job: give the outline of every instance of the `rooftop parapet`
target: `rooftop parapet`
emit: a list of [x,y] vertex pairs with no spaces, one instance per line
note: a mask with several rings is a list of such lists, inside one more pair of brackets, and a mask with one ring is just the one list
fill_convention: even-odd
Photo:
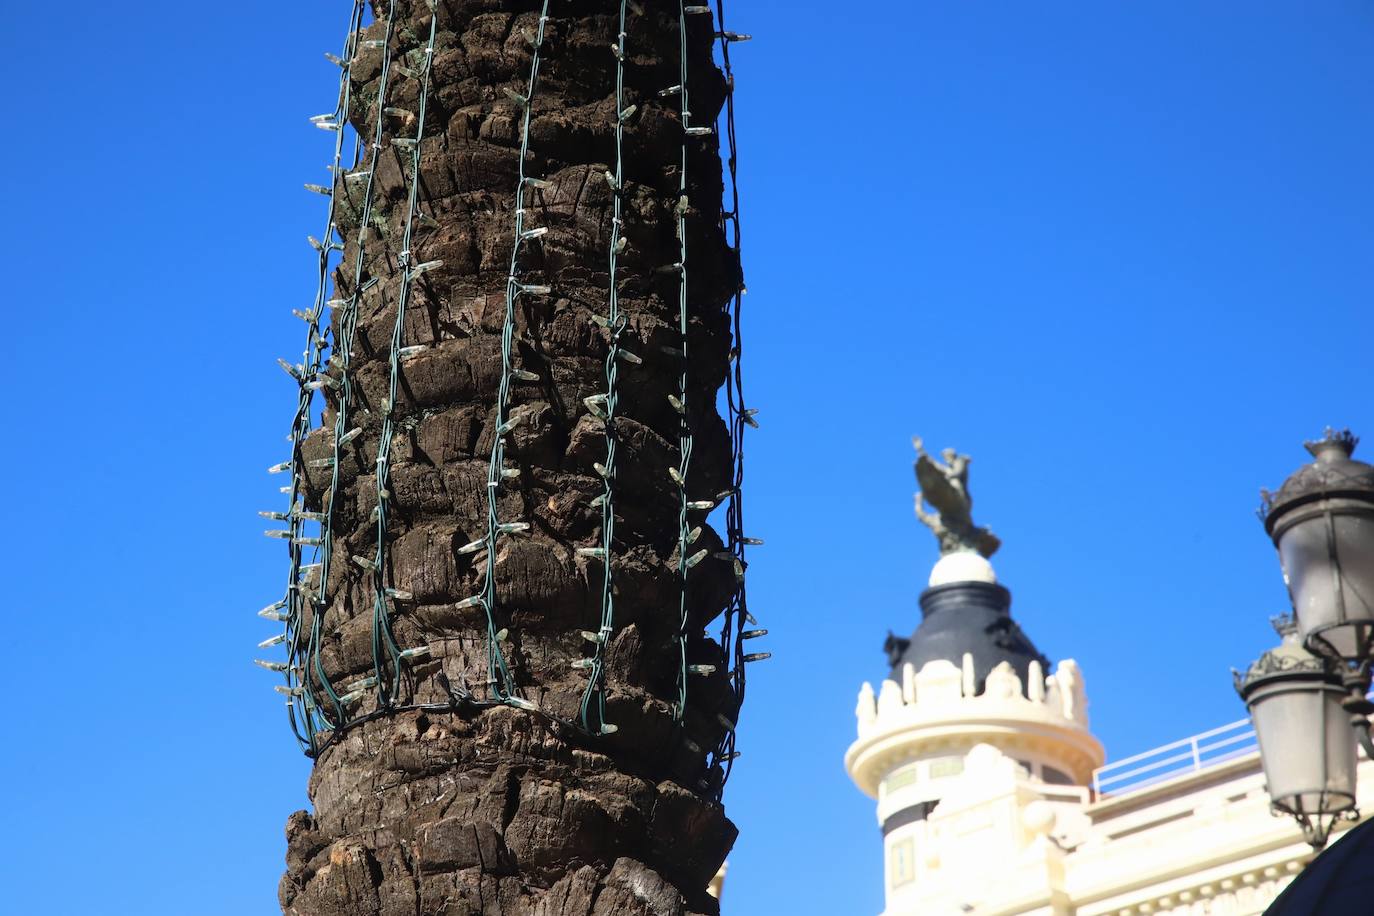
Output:
[[856,711],[859,737],[918,721],[978,718],[991,714],[999,718],[1054,719],[1086,730],[1088,726],[1087,705],[1081,670],[1073,659],[1061,661],[1053,674],[1046,676],[1041,661],[1031,659],[1025,685],[1008,662],[999,663],[987,676],[982,691],[977,690],[972,654],[964,653],[961,666],[942,660],[927,662],[918,673],[910,662],[901,667],[901,683],[885,679],[878,694],[867,681],[860,689]]
[[858,739],[846,754],[846,766],[861,789],[876,798],[878,785],[890,770],[934,751],[964,751],[981,742],[1011,750],[1024,749],[1040,758],[1062,763],[1081,786],[1087,784],[1093,770],[1103,762],[1103,748],[1088,730],[1087,702],[1082,673],[1075,660],[1063,660],[1048,677],[1038,659],[1030,661],[1025,682],[1006,661],[991,669],[979,690],[971,654],[965,653],[960,666],[938,658],[916,670],[909,662],[900,669],[901,682],[885,679],[877,693],[869,682],[862,685],[856,709]]

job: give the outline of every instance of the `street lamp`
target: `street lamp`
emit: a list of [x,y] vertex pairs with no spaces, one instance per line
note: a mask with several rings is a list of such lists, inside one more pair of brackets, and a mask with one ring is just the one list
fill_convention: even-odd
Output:
[[1290,476],[1276,494],[1265,493],[1261,512],[1265,528],[1277,547],[1304,644],[1321,656],[1368,668],[1374,625],[1374,466],[1351,459],[1357,440],[1348,430],[1337,433],[1328,428],[1322,440],[1304,444],[1315,460]]
[[1358,439],[1348,430],[1336,432],[1328,427],[1322,440],[1304,444],[1315,460],[1292,474],[1275,494],[1264,491],[1261,518],[1277,549],[1296,619],[1278,623],[1284,643],[1260,657],[1236,683],[1254,723],[1271,800],[1275,810],[1293,816],[1314,848],[1323,847],[1336,820],[1355,818],[1356,737],[1372,759],[1374,750],[1369,733],[1371,666],[1374,661],[1374,467],[1351,458]]
[[1243,676],[1235,672],[1236,687],[1251,714],[1260,748],[1262,763],[1273,810],[1296,818],[1308,842],[1315,848],[1323,847],[1336,821],[1359,817],[1355,805],[1356,755],[1349,715],[1342,706],[1347,694],[1331,663],[1306,650],[1301,644],[1297,628],[1290,616],[1273,620],[1283,642],[1259,657]]

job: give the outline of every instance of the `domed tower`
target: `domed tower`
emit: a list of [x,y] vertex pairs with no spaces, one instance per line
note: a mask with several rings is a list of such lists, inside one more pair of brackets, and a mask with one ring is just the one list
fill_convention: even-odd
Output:
[[941,555],[919,600],[923,619],[910,638],[887,637],[886,648],[890,670],[877,692],[866,682],[858,693],[858,737],[845,756],[846,769],[860,789],[877,800],[877,818],[884,839],[886,915],[965,913],[976,907],[994,862],[1000,879],[1027,889],[1026,912],[1063,913],[1062,855],[1088,827],[1082,809],[1088,801],[1092,771],[1103,763],[1103,748],[1089,731],[1083,677],[1076,663],[1067,659],[1052,667],[1011,616],[1011,594],[997,579],[989,559],[1001,544],[989,530],[973,525],[967,482],[969,458],[945,449],[942,462],[931,458],[918,441],[916,514],[940,539]]

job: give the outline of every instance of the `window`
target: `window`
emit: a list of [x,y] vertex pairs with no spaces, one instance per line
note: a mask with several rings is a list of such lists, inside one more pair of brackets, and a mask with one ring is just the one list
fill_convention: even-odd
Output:
[[953,776],[961,774],[964,768],[964,759],[959,756],[932,759],[929,764],[929,774],[931,779]]
[[917,781],[917,770],[915,766],[909,766],[893,772],[881,785],[881,793],[884,797],[889,793],[913,784]]
[[913,840],[909,838],[892,843],[889,854],[889,878],[890,886],[897,887],[913,881],[915,876]]

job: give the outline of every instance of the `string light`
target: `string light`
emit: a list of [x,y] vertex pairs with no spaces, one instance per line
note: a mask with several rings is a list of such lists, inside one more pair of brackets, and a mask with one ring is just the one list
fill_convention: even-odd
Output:
[[522,245],[544,234],[528,235],[524,224],[527,188],[549,188],[549,182],[524,174],[529,158],[529,140],[532,105],[538,83],[541,55],[548,15],[548,0],[543,0],[536,31],[526,36],[532,48],[529,74],[524,93],[511,90],[506,92],[522,111],[518,172],[514,209],[515,221],[512,248],[508,267],[501,341],[501,372],[496,401],[495,431],[488,463],[486,535],[480,548],[475,541],[461,550],[469,552],[485,549],[489,559],[483,570],[479,601],[487,620],[487,675],[488,699],[522,707],[525,701],[514,693],[514,683],[501,647],[503,628],[497,628],[496,541],[501,536],[529,530],[529,522],[502,522],[499,515],[499,492],[502,480],[513,479],[505,473],[506,435],[527,418],[527,411],[509,412],[511,385],[517,377],[512,361],[512,348],[515,331],[515,302],[521,294],[548,294],[549,286],[523,283],[520,278]]
[[[679,660],[677,676],[678,699],[673,708],[678,723],[683,723],[688,699],[688,651],[687,646],[690,612],[688,571],[705,557],[705,550],[689,557],[688,548],[692,527],[688,518],[694,502],[689,498],[686,486],[694,444],[689,412],[688,390],[689,382],[688,317],[689,287],[687,237],[687,208],[679,205],[675,211],[679,254],[677,262],[660,270],[678,273],[678,347],[682,356],[678,376],[678,392],[668,396],[669,403],[679,415],[679,463],[670,476],[676,484],[679,509],[678,561],[679,621],[677,636]],[[689,194],[688,173],[689,151],[687,141],[692,126],[689,100],[687,16],[696,14],[703,8],[688,5],[679,0],[679,79],[675,94],[679,101],[679,115],[684,134],[680,149],[678,198],[681,203]]]
[[[418,66],[398,64],[396,1],[388,0],[385,37],[361,40],[366,0],[354,0],[343,55],[326,55],[342,71],[336,111],[311,117],[311,123],[335,134],[334,181],[345,183],[358,227],[351,282],[340,264],[340,287],[351,293],[325,298],[333,253],[345,251],[335,220],[336,187],[309,183],[306,188],[329,199],[325,233],[308,239],[319,261],[319,283],[313,308],[292,310],[308,326],[304,361],[279,364],[299,385],[298,407],[291,434],[292,458],[270,470],[291,475],[288,512],[261,513],[288,526],[270,536],[288,541],[291,563],[286,598],[258,613],[286,627],[260,646],[288,645],[288,661],[256,663],[287,676],[282,686],[293,726],[310,754],[358,718],[351,708],[375,690],[378,713],[395,708],[403,663],[432,656],[431,646],[398,647],[391,632],[389,602],[415,600],[412,592],[389,582],[390,474],[402,361],[421,355],[429,347],[401,339],[412,282],[443,267],[442,260],[418,261],[410,252],[416,226],[438,225],[418,208],[419,172],[437,24],[432,0],[428,42]],[[387,225],[374,212],[378,155],[389,145],[410,162],[401,169],[408,200],[400,255],[398,302],[389,355],[390,391],[372,409],[381,421],[375,468],[376,502],[370,513],[378,535],[372,555],[351,557],[373,581],[373,673],[337,692],[323,671],[321,653],[331,577],[334,494],[341,492],[341,452],[363,434],[354,420],[356,379],[351,364],[361,297],[380,280],[364,265],[376,255],[364,251],[364,242]],[[708,557],[731,561],[740,582],[725,615],[734,645],[767,632],[739,630],[748,615],[743,606],[743,546],[762,543],[738,534],[742,464],[738,426],[756,427],[755,410],[743,408],[737,359],[728,392],[735,471],[732,488],[711,499],[690,499],[687,490],[694,441],[688,393],[688,141],[718,134],[730,143],[729,167],[734,206],[721,214],[733,250],[739,252],[732,85],[727,46],[749,38],[724,29],[722,12],[713,35],[719,41],[727,82],[727,130],[692,122],[688,96],[687,16],[710,15],[710,7],[679,2],[680,82],[659,92],[659,98],[677,98],[683,132],[676,208],[679,260],[659,270],[678,276],[678,342],[658,349],[678,362],[678,389],[667,398],[679,418],[679,461],[667,471],[677,490],[680,667],[674,715],[682,722],[687,702],[686,676],[709,676],[720,670],[719,664],[686,664],[689,572]],[[528,175],[530,124],[548,16],[548,1],[543,0],[536,30],[520,30],[533,49],[526,91],[505,90],[522,113],[513,235],[502,334],[502,364],[488,472],[486,533],[457,549],[459,555],[486,553],[478,593],[457,603],[458,608],[482,608],[487,618],[488,692],[485,699],[450,689],[442,673],[436,677],[454,703],[505,704],[554,719],[550,712],[518,694],[500,645],[510,637],[506,628],[497,626],[496,541],[530,531],[529,521],[501,521],[497,502],[502,483],[520,479],[520,468],[504,466],[509,434],[535,414],[511,404],[510,384],[543,382],[540,373],[511,365],[517,298],[550,295],[553,287],[523,275],[522,246],[548,238],[551,226],[526,227],[526,192],[552,189],[554,182]],[[626,180],[622,149],[624,127],[643,107],[625,98],[626,20],[634,0],[621,0],[617,39],[611,46],[616,62],[616,163],[605,175],[614,203],[608,250],[608,313],[592,320],[607,333],[606,390],[583,399],[588,412],[604,422],[606,459],[592,463],[603,489],[589,504],[603,513],[599,545],[576,548],[577,555],[602,561],[602,626],[581,632],[594,651],[572,665],[590,672],[577,724],[592,734],[612,735],[618,726],[605,721],[604,652],[615,630],[613,572],[619,367],[644,365],[644,359],[620,345],[628,321],[619,304],[619,258],[627,249],[622,209]],[[351,169],[344,166],[343,147],[352,109],[353,66],[362,50],[379,50],[381,61],[375,80],[376,119],[370,143],[358,141]],[[331,456],[306,459],[302,453],[317,392],[330,398],[325,415],[334,423]],[[727,505],[727,550],[687,549],[700,539],[704,526],[687,522],[689,512],[710,510]],[[416,111],[389,103],[389,84],[399,77],[420,83]],[[306,468],[329,471],[328,486],[314,481],[324,511],[305,511]],[[740,654],[736,647],[733,670],[726,666],[737,700],[742,699],[743,663],[768,657],[769,653]],[[713,753],[716,764],[733,761],[733,721],[717,714],[729,737]],[[412,137],[385,137],[383,118],[414,129]],[[741,283],[731,308],[737,353]],[[703,750],[682,731],[679,738],[696,755]],[[304,563],[305,549],[318,549],[320,562]],[[330,323],[322,319],[325,307],[335,312]],[[302,529],[306,523],[319,526],[319,534]]]
[[[757,622],[747,608],[744,547],[762,545],[761,540],[744,536],[742,484],[744,477],[743,447],[745,427],[757,428],[756,409],[745,406],[742,367],[742,299],[746,287],[741,279],[728,306],[734,343],[730,351],[730,370],[726,376],[727,423],[732,451],[732,488],[726,499],[727,548],[734,556],[735,587],[723,612],[719,642],[724,656],[731,664],[729,674],[735,711],[743,706],[746,687],[746,655],[743,650],[744,640],[766,636],[767,629],[744,630],[746,624],[757,627]],[[735,267],[742,269],[740,201],[738,186],[738,150],[735,126],[735,78],[730,57],[731,43],[746,41],[751,37],[728,30],[725,19],[724,0],[715,0],[717,44],[726,91],[722,116],[716,132],[726,144],[726,172],[729,182],[728,201],[721,207],[720,224],[735,257]],[[726,732],[713,751],[712,764],[722,769],[717,795],[728,779],[734,762],[738,757],[734,720],[719,712],[716,718]]]
[[595,644],[594,653],[583,666],[590,671],[579,709],[579,722],[584,729],[595,734],[612,734],[617,728],[605,722],[605,647],[615,625],[613,565],[610,560],[614,547],[617,450],[619,444],[618,429],[620,337],[627,323],[619,304],[619,255],[622,250],[624,171],[623,144],[625,123],[635,107],[625,105],[624,83],[627,30],[627,0],[620,0],[617,37],[611,49],[616,60],[615,91],[616,95],[615,152],[614,171],[606,171],[605,176],[612,193],[611,231],[608,247],[607,315],[593,317],[594,322],[608,332],[608,348],[604,370],[606,391],[583,400],[590,413],[604,421],[605,460],[592,465],[602,482],[603,491],[592,504],[601,510],[601,543],[599,547],[579,549],[578,554],[601,560],[600,629],[597,633],[583,632],[582,636]]
[[[375,553],[370,570],[373,582],[372,649],[375,684],[379,707],[390,707],[400,686],[402,665],[428,649],[401,649],[392,631],[389,600],[410,600],[411,593],[388,583],[387,545],[390,541],[389,486],[392,447],[395,434],[394,410],[400,387],[401,363],[408,355],[402,336],[414,279],[444,266],[441,259],[412,264],[412,244],[419,205],[421,150],[425,136],[430,86],[430,69],[437,33],[437,16],[431,15],[422,66],[417,72],[419,80],[417,111],[383,105],[376,124],[372,170],[377,168],[376,154],[383,145],[383,118],[389,114],[415,126],[414,138],[392,138],[392,146],[410,153],[409,169],[401,169],[406,186],[406,205],[399,260],[401,268],[396,311],[388,352],[388,394],[382,405],[382,419],[374,474],[377,500]],[[395,21],[394,0],[389,13],[379,102],[383,102],[391,59],[391,37]],[[356,296],[352,297],[356,321]],[[361,281],[361,262],[357,279]]]
[[[293,729],[307,753],[316,753],[318,732],[335,729],[339,723],[324,712],[311,684],[303,679],[302,658],[311,666],[316,680],[339,716],[342,707],[318,659],[330,555],[331,531],[329,514],[308,514],[303,511],[302,443],[310,431],[313,395],[322,385],[301,385],[291,432],[292,460],[270,469],[274,472],[291,471],[291,483],[281,489],[289,496],[291,536],[287,595],[274,615],[285,614],[289,662],[279,669],[287,674],[288,715]],[[338,202],[331,188],[309,184],[306,188],[329,198],[322,243],[316,244],[317,278],[315,301],[309,312],[297,313],[307,325],[306,363],[294,367],[282,361],[282,368],[299,382],[321,378],[321,358],[328,346],[328,326],[322,323],[323,309],[337,310],[356,300],[356,294],[348,299],[328,299],[331,254],[342,249],[334,240],[337,230],[335,214]],[[367,3],[363,0],[354,0],[342,56],[325,55],[341,69],[338,99],[333,113],[315,118],[314,122],[335,132],[333,158],[328,170],[336,177],[347,173],[343,160],[345,133],[341,126],[348,124],[352,101],[352,63],[357,58]],[[331,364],[338,360],[343,378],[338,410],[340,424],[346,415],[349,386],[347,362],[352,337],[338,341]],[[318,590],[309,602],[321,611],[314,613],[308,639],[300,640],[306,597],[301,589],[309,574],[319,571]],[[319,545],[323,557],[319,564],[303,564],[302,547]],[[337,438],[347,425],[336,431],[335,456],[325,466],[333,467],[333,479],[327,493],[338,492]],[[320,524],[319,538],[304,537],[300,526],[308,520]],[[369,173],[362,225],[367,226],[371,197],[371,178]],[[380,93],[384,95],[385,73],[389,55],[384,54]],[[347,338],[349,322],[346,313],[339,323]],[[358,257],[362,258],[360,235]],[[388,23],[388,39],[393,28]]]
[[263,609],[257,612],[257,616],[273,621],[280,622],[284,622],[290,619],[290,615],[284,610],[285,604],[282,602],[278,602]]

